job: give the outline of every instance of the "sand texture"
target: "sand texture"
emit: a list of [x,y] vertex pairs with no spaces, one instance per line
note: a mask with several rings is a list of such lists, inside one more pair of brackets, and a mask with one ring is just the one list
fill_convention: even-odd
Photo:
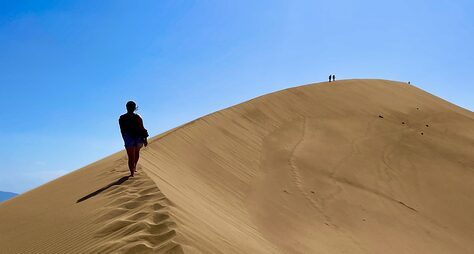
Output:
[[474,114],[410,85],[384,80],[344,80],[297,87],[266,95],[206,116],[155,137],[142,152],[136,177],[127,179],[126,153],[122,151],[0,204],[0,253],[283,253],[430,253],[474,253]]

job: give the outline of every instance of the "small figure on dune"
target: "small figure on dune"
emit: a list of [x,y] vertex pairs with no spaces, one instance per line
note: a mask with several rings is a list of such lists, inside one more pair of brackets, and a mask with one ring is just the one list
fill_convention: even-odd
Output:
[[336,81],[336,76],[334,75],[332,75],[332,81]]
[[332,75],[329,75],[329,82],[333,81],[332,80]]
[[143,145],[147,147],[148,143],[147,141],[148,133],[144,127],[142,118],[138,114],[134,113],[137,108],[136,103],[132,101],[128,101],[126,104],[127,113],[120,116],[119,120],[119,124],[121,132],[124,142],[128,157],[128,164],[130,172],[130,176],[133,177],[136,170],[137,163],[139,158],[139,152]]

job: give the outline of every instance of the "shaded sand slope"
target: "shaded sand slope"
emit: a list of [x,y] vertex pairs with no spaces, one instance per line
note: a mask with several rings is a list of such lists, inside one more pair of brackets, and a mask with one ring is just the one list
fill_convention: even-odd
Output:
[[474,114],[406,84],[381,80],[348,80],[292,88],[260,97],[204,117],[157,137],[143,150],[138,177],[131,179],[120,179],[127,173],[123,151],[29,192],[0,204],[0,253],[297,253],[472,253],[474,243]]

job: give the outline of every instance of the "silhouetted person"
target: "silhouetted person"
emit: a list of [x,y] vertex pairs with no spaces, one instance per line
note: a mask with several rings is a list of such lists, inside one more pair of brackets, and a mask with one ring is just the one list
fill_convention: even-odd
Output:
[[136,103],[132,101],[128,101],[126,104],[127,113],[120,116],[119,121],[120,128],[121,132],[124,142],[128,157],[128,164],[130,172],[130,176],[133,177],[136,170],[137,163],[139,158],[139,152],[143,145],[147,146],[148,144],[147,140],[148,134],[147,130],[144,127],[142,118],[138,114],[134,113],[137,108]]
[[331,82],[332,77],[333,76],[329,75],[329,82]]
[[332,75],[332,81],[336,81],[336,79],[335,75]]

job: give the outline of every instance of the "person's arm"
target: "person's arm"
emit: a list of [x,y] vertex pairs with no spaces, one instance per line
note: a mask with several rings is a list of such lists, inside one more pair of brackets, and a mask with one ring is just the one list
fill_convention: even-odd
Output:
[[138,117],[139,127],[140,127],[144,141],[144,145],[146,146],[148,145],[147,138],[149,136],[147,131],[144,127],[142,118],[139,115]]
[[118,119],[121,134],[123,135],[124,131],[123,126],[123,121],[122,117],[119,117],[119,121]]

